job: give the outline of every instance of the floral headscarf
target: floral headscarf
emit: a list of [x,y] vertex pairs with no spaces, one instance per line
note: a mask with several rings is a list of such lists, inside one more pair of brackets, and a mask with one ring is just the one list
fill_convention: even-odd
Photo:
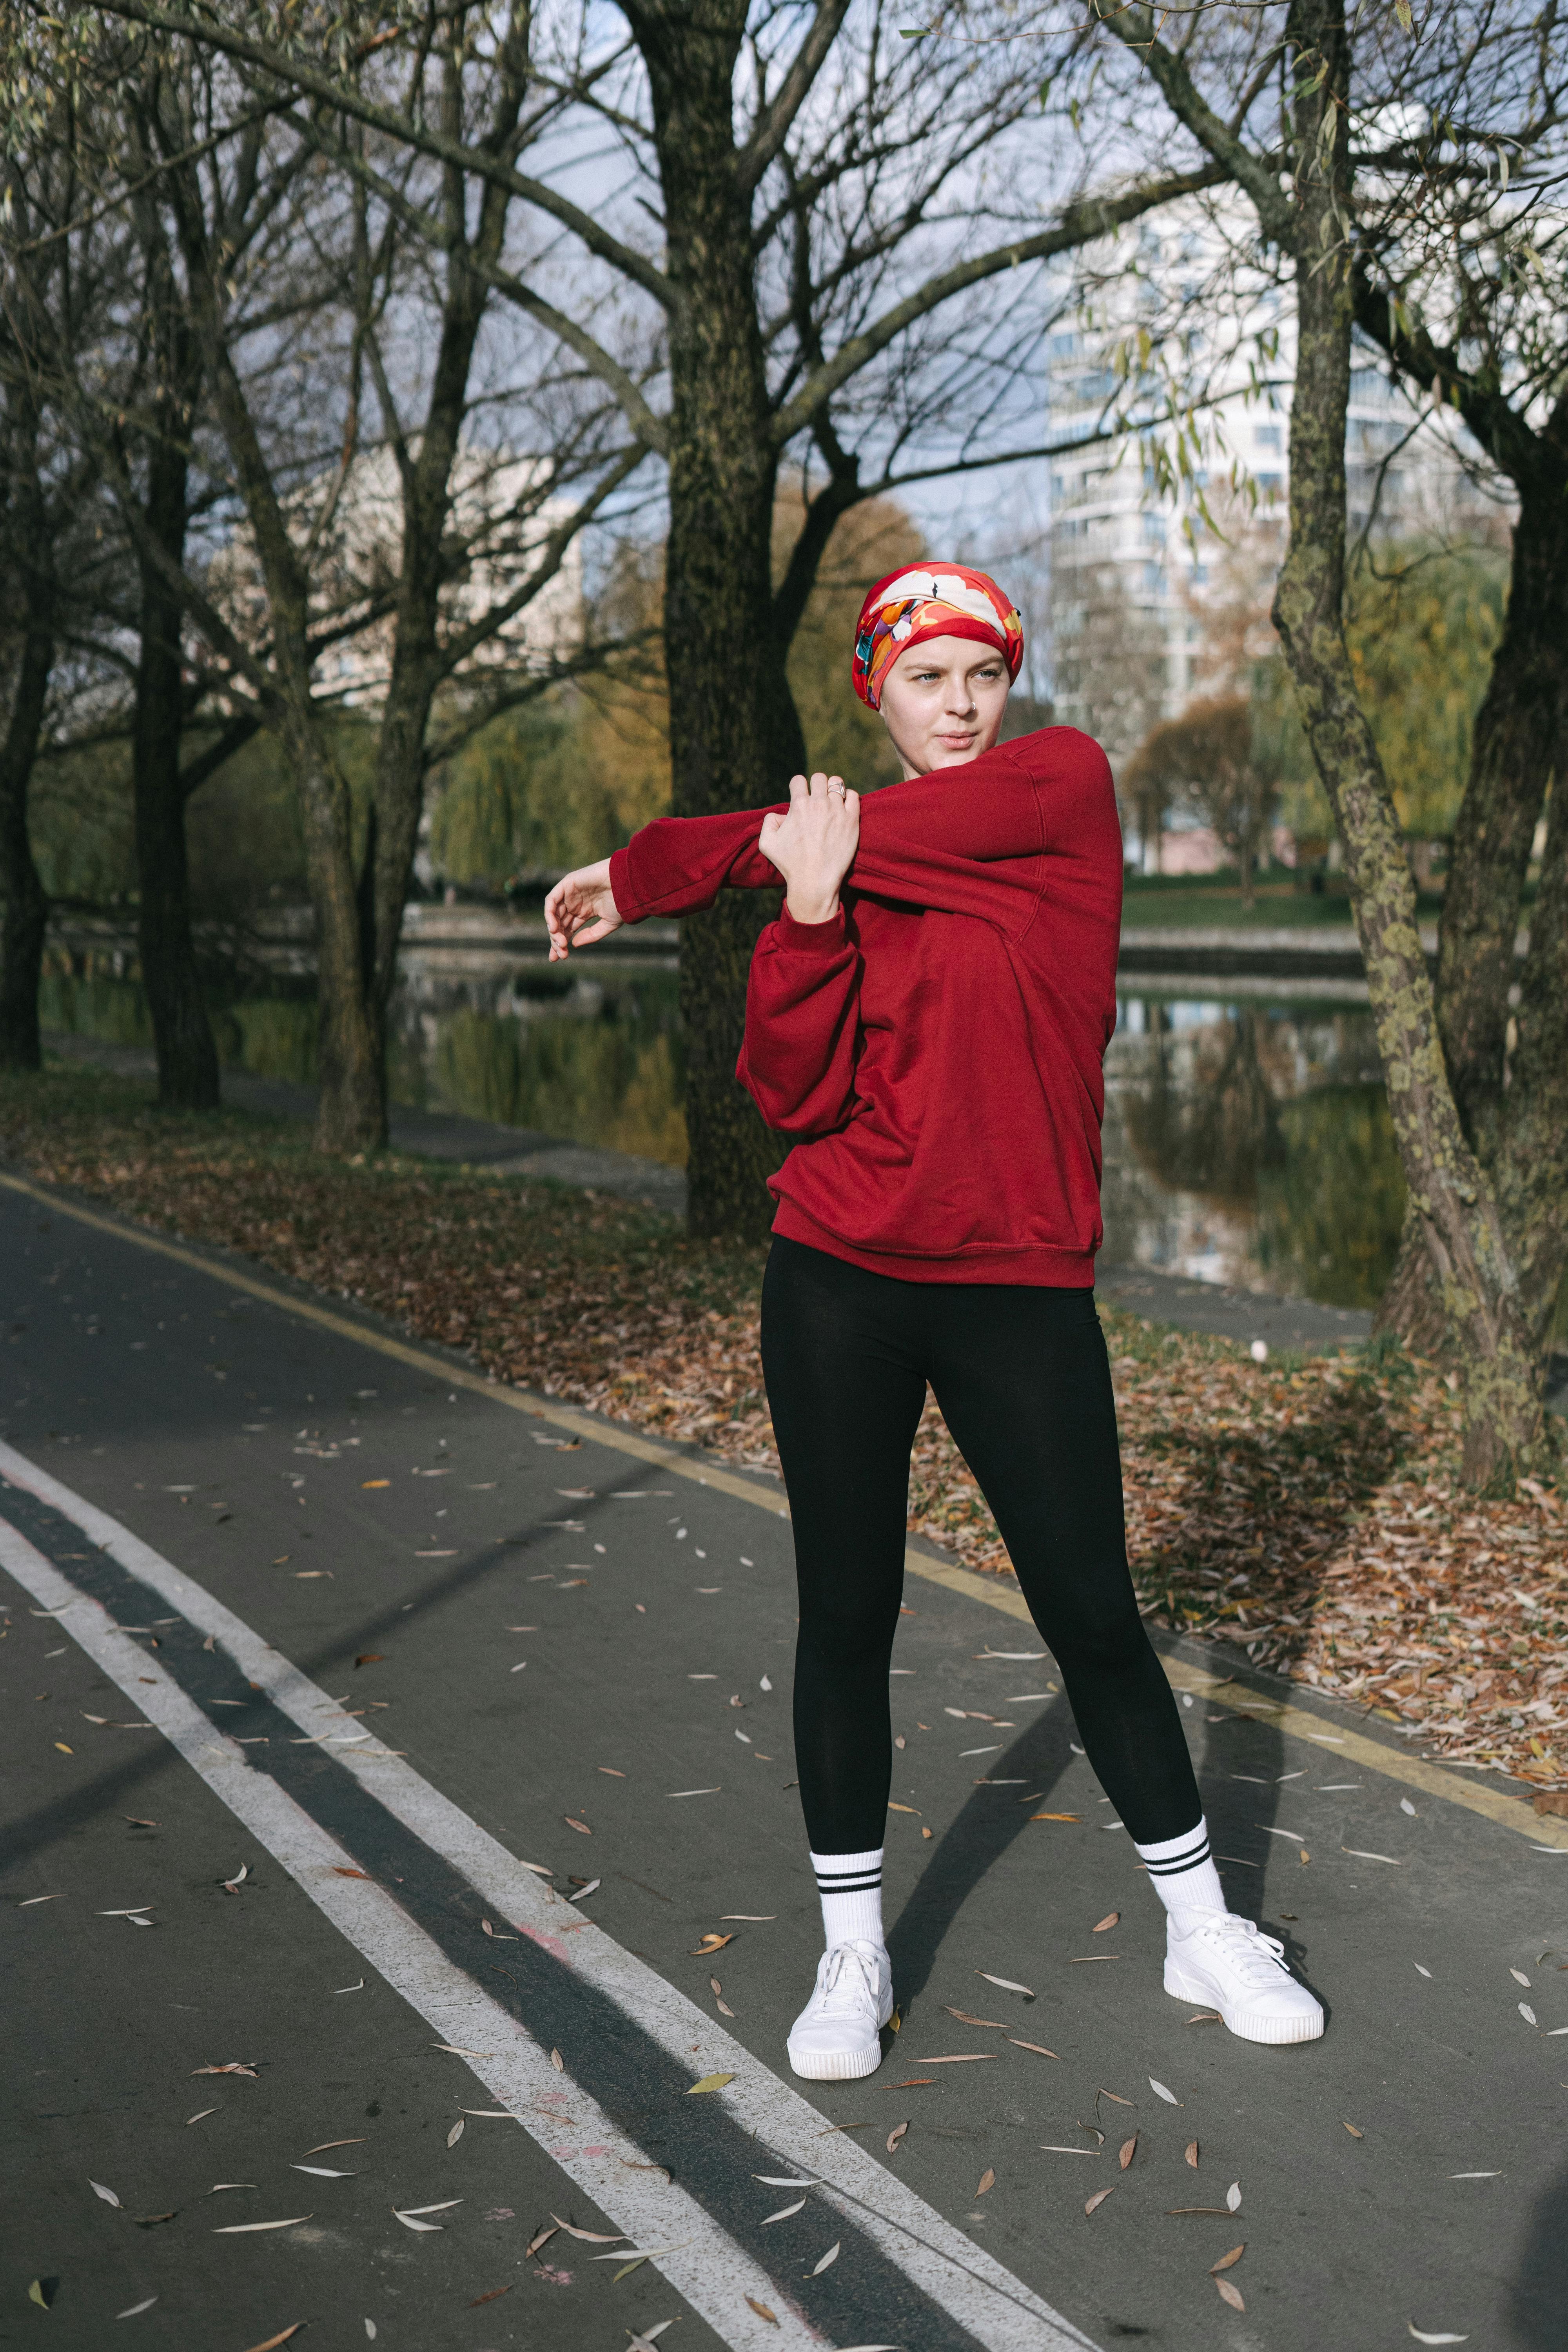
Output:
[[1016,679],[1023,656],[1023,631],[1019,614],[989,574],[960,565],[912,566],[882,579],[867,595],[859,616],[851,672],[856,693],[873,709],[879,709],[885,675],[901,653],[924,639],[945,635],[969,638],[993,646],[1006,659],[1010,678]]

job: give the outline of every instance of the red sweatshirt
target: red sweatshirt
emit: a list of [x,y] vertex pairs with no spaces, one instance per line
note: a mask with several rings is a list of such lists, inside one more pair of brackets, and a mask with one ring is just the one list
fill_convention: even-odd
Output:
[[[1016,740],[969,763],[891,786],[862,800],[859,847],[832,920],[802,926],[785,911],[760,936],[751,969],[744,1043],[737,1072],[772,1129],[800,1139],[770,1185],[779,1203],[773,1231],[874,1271],[910,1280],[1089,1286],[1099,1242],[1102,1058],[1113,1029],[1123,846],[1108,761],[1091,738],[1064,726]],[[649,824],[610,860],[614,899],[626,921],[709,907],[722,887],[775,887],[782,877],[756,845],[763,810]]]

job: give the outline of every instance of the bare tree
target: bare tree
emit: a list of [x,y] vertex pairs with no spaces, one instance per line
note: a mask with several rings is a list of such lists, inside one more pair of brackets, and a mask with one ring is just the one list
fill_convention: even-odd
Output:
[[[74,54],[72,94],[97,170],[96,210],[131,216],[146,300],[126,322],[112,366],[67,370],[79,432],[103,466],[141,567],[144,622],[138,682],[139,824],[171,851],[162,898],[144,908],[144,933],[184,907],[183,820],[188,792],[245,734],[263,726],[283,745],[300,797],[320,982],[320,1145],[337,1152],[374,1148],[385,1134],[385,1021],[428,764],[489,715],[571,673],[585,656],[567,565],[575,539],[643,453],[616,433],[615,409],[557,365],[484,341],[511,198],[496,179],[429,164],[412,148],[383,153],[356,122],[295,120],[289,90],[258,100],[224,58],[205,47],[110,25],[89,58]],[[509,37],[475,65],[477,11],[456,11],[409,58],[410,105],[492,163],[516,150],[531,82],[521,40]],[[192,540],[187,471],[199,423],[222,496],[244,519],[225,539],[211,521]],[[374,735],[369,803],[358,812],[340,752],[340,717],[352,702]],[[224,720],[216,743],[181,767],[169,724],[201,704]],[[478,367],[505,383],[510,433],[504,444],[489,425],[499,389]],[[558,606],[542,641],[529,623],[554,596]],[[431,719],[444,696],[442,741],[432,743]]]
[[[1105,12],[1105,22],[1204,152],[1225,164],[1295,278],[1297,343],[1290,435],[1290,541],[1274,608],[1307,736],[1343,844],[1413,1220],[1465,1379],[1467,1476],[1505,1487],[1541,1441],[1544,1349],[1568,1248],[1568,795],[1555,785],[1509,1065],[1507,1012],[1520,890],[1548,777],[1568,773],[1568,650],[1545,616],[1561,611],[1561,502],[1568,465],[1568,397],[1548,281],[1562,269],[1562,217],[1500,205],[1505,153],[1526,160],[1542,189],[1558,184],[1568,66],[1552,11],[1465,10],[1437,20],[1430,60],[1382,18],[1352,38],[1340,0],[1292,0],[1281,17],[1264,11],[1239,72],[1234,29],[1173,49],[1144,6]],[[1352,332],[1357,323],[1415,375],[1466,414],[1521,488],[1514,576],[1519,610],[1500,641],[1459,828],[1443,968],[1453,1016],[1441,1022],[1415,931],[1414,891],[1392,797],[1356,688],[1344,635],[1345,437]],[[1489,1143],[1475,1101],[1465,1117],[1464,1073],[1500,1105]],[[1500,259],[1514,308],[1500,312],[1484,291]],[[1284,96],[1278,123],[1263,121],[1262,94],[1276,72]],[[1449,225],[1434,249],[1424,226],[1435,215]]]
[[[110,0],[110,12],[225,54],[258,104],[293,89],[297,131],[352,166],[347,124],[513,200],[522,247],[482,253],[464,229],[464,262],[613,399],[637,447],[662,467],[668,518],[665,629],[675,811],[693,814],[770,798],[804,753],[786,673],[787,652],[833,523],[860,499],[952,467],[994,462],[1040,446],[1034,360],[1051,302],[1031,268],[1224,173],[1211,163],[1095,178],[1096,149],[1070,134],[1083,36],[1061,37],[1048,115],[1064,131],[1047,165],[1021,130],[1042,112],[1040,61],[990,34],[1016,34],[1018,16],[995,0],[947,54],[908,40],[874,9],[820,0],[805,20],[764,0],[728,0],[699,19],[664,0],[628,0],[619,21],[568,0],[535,18],[508,17],[481,58],[475,45],[444,108],[426,103],[424,66],[467,16],[389,20],[372,7],[292,10],[272,34],[136,0]],[[689,1033],[691,1223],[697,1233],[759,1231],[769,1214],[762,1182],[773,1150],[732,1076],[758,907],[740,895],[688,923],[682,948],[682,1003]],[[780,465],[809,452],[821,475],[782,580],[770,576],[770,543]],[[487,131],[468,90],[492,79],[497,58],[529,78],[530,100],[505,137]],[[433,205],[419,218],[434,251],[452,254],[460,240],[450,211]]]

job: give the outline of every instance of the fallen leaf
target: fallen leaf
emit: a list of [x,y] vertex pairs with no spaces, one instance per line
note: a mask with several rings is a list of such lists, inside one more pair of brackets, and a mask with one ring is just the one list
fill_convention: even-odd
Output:
[[819,2185],[816,2179],[784,2176],[752,2176],[762,2184],[777,2188],[810,2188]]
[[1040,2144],[1041,2152],[1065,2153],[1088,2157],[1096,2157],[1100,2152],[1099,2148],[1089,2149],[1058,2144]]
[[918,1814],[919,1809],[889,1801],[889,1810],[912,1814]]
[[[557,2228],[574,2240],[604,2245],[616,2245],[626,2241],[626,2232],[605,2233],[593,2231],[565,2222],[552,2213],[552,2219]],[[422,2210],[439,2210],[434,2208]]]
[[296,2161],[289,2168],[315,2177],[332,2179],[358,2178],[356,2173],[333,2168],[321,2168]]
[[565,2072],[562,2054],[557,2047],[552,2047],[550,2053],[552,2064],[555,2071],[562,2073]]
[[734,2079],[733,2073],[714,2073],[702,2077],[689,2087],[687,2095],[700,2095],[718,2091]]
[[1517,2004],[1519,2013],[1531,2027],[1536,2026],[1537,2021],[1535,2013],[1530,2005],[1522,2001]]
[[1400,1867],[1400,1858],[1390,1857],[1381,1853],[1363,1850],[1350,1849],[1342,1847],[1341,1852],[1355,1858],[1369,1859]]
[[601,1877],[595,1877],[589,1880],[568,1897],[569,1902],[579,1903],[596,1891],[602,1884]]
[[1445,2332],[1430,2333],[1418,2330],[1413,2323],[1407,2323],[1409,2336],[1423,2344],[1438,2346],[1468,2342],[1468,2336]]
[[257,2079],[256,2063],[229,2062],[220,2064],[210,2064],[192,2071],[192,2078],[202,2075],[233,2075]]
[[159,2298],[154,2294],[133,2305],[115,2315],[116,2319],[123,2319],[141,2315],[152,2307]]
[[1168,2217],[1187,2216],[1209,2216],[1222,2218],[1228,2218],[1226,2208],[1178,2208],[1166,2210]]
[[819,2275],[837,2261],[841,2251],[841,2242],[836,2242],[820,2259],[807,2275],[815,2277]]
[[30,2284],[27,2296],[41,2307],[47,2309],[51,2307],[58,2288],[58,2280],[55,2278],[44,2279],[36,2277]]
[[1239,2182],[1232,2182],[1226,2192],[1226,2210],[1231,2212],[1237,2211],[1242,2201]]
[[1138,2136],[1135,2132],[1129,2139],[1122,2144],[1119,2153],[1120,2168],[1124,2171],[1129,2168],[1133,2159],[1137,2146]]
[[538,2231],[525,2249],[524,2260],[530,2258],[552,2238],[559,2232],[559,2224],[553,2224]]
[[242,1865],[234,1876],[220,1883],[224,1890],[231,1894],[237,1894],[239,1887],[248,1877],[248,1865]]
[[693,1948],[689,1957],[708,1957],[727,1946],[728,1942],[734,1940],[733,1935],[721,1936],[713,1931],[703,1935],[698,1947]]
[[217,2108],[199,2111],[192,2116],[185,2119],[187,2126],[204,2119],[213,2114],[218,2112]]
[[112,2189],[96,2181],[89,2179],[89,2185],[99,2198],[112,2207],[121,2209],[121,2200]]
[[777,2326],[779,2323],[773,2311],[763,2302],[748,2295],[745,2299],[750,2308],[759,2316],[768,2323]]
[[1090,2216],[1114,2191],[1114,2185],[1095,2193],[1086,2203],[1084,2209],[1086,2216]]
[[158,1822],[142,1817],[121,1817],[132,1825],[143,1826],[150,1828],[159,1826]]
[[461,2137],[465,2128],[464,2120],[460,2117],[454,2125],[447,2137],[446,2146],[449,2148],[453,2147]]
[[291,2217],[277,2221],[260,2221],[237,2225],[225,2225],[213,2231],[213,2234],[233,2234],[254,2233],[299,2225],[312,2217],[309,2214],[300,2217]]
[[1120,1922],[1120,1913],[1113,1911],[1095,1925],[1091,1932],[1098,1935],[1114,1928]]
[[1222,2256],[1215,2264],[1211,2265],[1210,2275],[1215,2275],[1228,2269],[1240,2260],[1246,2250],[1245,2242]]
[[512,2282],[509,2282],[504,2285],[472,2299],[467,2307],[474,2308],[498,2299],[511,2290]]
[[57,1740],[53,1743],[57,1749],[68,1755],[74,1755],[74,1748],[62,1741]]
[[586,1835],[593,1835],[592,1830],[586,1823],[574,1817],[567,1816],[563,1817],[567,1825],[573,1828],[577,1832]]
[[1178,2100],[1169,2088],[1153,2077],[1148,2077],[1150,2086],[1162,2100],[1170,2105],[1180,2107],[1184,2104]]
[[1032,1990],[1018,1982],[999,1978],[985,1971],[976,1969],[975,1973],[1000,1989],[1016,1992],[1032,2000],[1036,1996]]
[[974,2063],[995,2058],[998,2054],[994,2053],[962,2053],[948,2055],[924,2057],[915,2062],[919,2063]]
[[886,2142],[887,2152],[893,2155],[910,2127],[907,2120],[895,2126],[889,2136]]
[[1188,2166],[1195,2169],[1199,2168],[1199,2142],[1195,2138],[1187,2144],[1184,2153],[1184,2159]]
[[1082,1817],[1071,1812],[1048,1811],[1033,1814],[1030,1818],[1035,1821],[1079,1822]]
[[328,2143],[320,2144],[306,2152],[308,2156],[331,2150],[343,2146],[366,2144],[364,2136],[337,2140]]
[[959,2021],[972,2026],[1001,2029],[1005,2021],[986,2020],[964,2011],[950,2005],[944,2005],[947,2013]]
[[260,2343],[248,2348],[248,2352],[278,2352],[278,2348],[289,2341],[307,2323],[300,2321],[293,2324]]
[[974,2193],[978,2196],[987,2193],[994,2184],[996,2175],[992,2168],[987,2168],[981,2177]]
[[370,1883],[370,1874],[353,1866],[332,1865],[333,1874]]
[[805,2197],[766,2217],[758,2226],[768,2226],[793,2217],[800,2212],[805,2207],[807,2200]]
[[1365,2137],[1363,2130],[1345,2120],[1343,2126],[1350,2135],[1358,2139]]
[[355,1656],[353,1663],[355,1670],[372,1663],[380,1663],[386,1662],[384,1654],[365,1653]]
[[1246,2307],[1244,2298],[1233,2282],[1225,2277],[1215,2277],[1215,2284],[1219,2295],[1230,2307],[1239,2312],[1245,2312]]
[[366,1490],[374,1488],[384,1488],[390,1486],[391,1481],[385,1478],[376,1478],[362,1482],[362,1490]]
[[1097,2097],[1105,2097],[1116,2104],[1125,2105],[1131,2106],[1134,2105],[1132,2101],[1119,2095],[1112,2094],[1102,2088],[1097,2094]]
[[145,2216],[130,2216],[135,2227],[149,2230],[165,2224],[177,2218],[177,2209],[172,2209],[160,2214]]
[[1531,1980],[1522,1971],[1516,1968],[1510,1968],[1509,1972],[1521,1986],[1530,1989]]
[[1041,2045],[1020,2040],[1016,2037],[1006,2037],[1013,2045],[1052,2059],[1057,2059],[1058,2055]]

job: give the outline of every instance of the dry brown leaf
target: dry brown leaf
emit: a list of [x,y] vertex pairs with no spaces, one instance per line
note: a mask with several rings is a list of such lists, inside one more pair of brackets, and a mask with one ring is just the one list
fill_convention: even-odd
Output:
[[909,2122],[907,2120],[895,2126],[889,2136],[886,2142],[887,2152],[890,2154],[894,2153],[909,2129]]
[[1041,2045],[1037,2045],[1013,2036],[1006,2037],[1013,2045],[1052,2059],[1058,2059],[1058,2055]]
[[370,1881],[370,1874],[355,1867],[341,1865],[331,1865],[333,1874],[358,1880]]
[[748,2294],[745,2299],[750,2308],[760,2317],[769,2324],[775,2326],[779,2325],[775,2313],[765,2304]]
[[1187,2144],[1184,2153],[1184,2159],[1188,2166],[1195,2169],[1199,2168],[1199,2141],[1194,2138]]
[[1345,2120],[1342,2126],[1350,2135],[1358,2139],[1365,2137],[1363,2130]]
[[355,1655],[353,1662],[354,1668],[358,1669],[373,1663],[386,1663],[384,1654],[365,1653]]
[[1110,2093],[1108,2089],[1100,2088],[1096,2096],[1108,2098],[1114,2103],[1131,2106],[1136,2104],[1130,2099],[1118,2095]]
[[1096,2193],[1088,2200],[1084,2207],[1086,2216],[1092,2215],[1095,2211],[1114,2191],[1114,2185]]
[[1230,2268],[1240,2260],[1246,2250],[1244,2242],[1221,2257],[1215,2264],[1211,2265],[1211,2275],[1215,2275]]
[[474,2308],[498,2299],[510,2291],[513,2283],[510,2282],[504,2285],[472,2299],[468,2307]]
[[1233,2282],[1225,2277],[1215,2277],[1215,2284],[1217,2291],[1223,2300],[1232,2308],[1238,2312],[1245,2312],[1246,2306],[1243,2296]]
[[1113,1911],[1096,1924],[1091,1932],[1098,1935],[1112,1929],[1120,1923],[1120,1912]]
[[563,2221],[552,2212],[552,2219],[557,2229],[574,2240],[604,2245],[616,2245],[626,2241],[626,2232],[605,2233],[593,2231]]
[[541,2229],[532,2238],[525,2248],[524,2260],[532,2256],[552,2238],[558,2233],[559,2225],[552,2222],[550,2226]]
[[1124,2171],[1128,2169],[1133,2160],[1138,2142],[1138,2136],[1135,2132],[1131,2137],[1122,2144],[1119,2152],[1120,2168]]
[[564,1817],[566,1824],[574,1829],[577,1832],[587,1835],[593,1835],[592,1831],[586,1823],[574,1817]]
[[367,2144],[363,2136],[357,2137],[340,2139],[321,2144],[305,2151],[306,2156],[311,2155],[347,2146]]
[[959,2021],[972,2026],[994,2028],[1000,2030],[1005,2021],[986,2020],[971,2014],[950,2005],[944,2005],[947,2013]]
[[698,1947],[692,1948],[689,1957],[710,1957],[725,1947],[731,1941],[735,1939],[733,1933],[722,1936],[710,1931],[703,1936]]
[[552,2047],[550,2054],[552,2066],[557,2072],[564,2073],[564,2063],[559,2049]]
[[278,2352],[278,2348],[288,2343],[307,2324],[303,2321],[293,2324],[258,2345],[248,2348],[248,2352]]
[[974,2193],[978,2196],[987,2193],[994,2184],[995,2175],[994,2168],[987,2168],[982,2175]]

